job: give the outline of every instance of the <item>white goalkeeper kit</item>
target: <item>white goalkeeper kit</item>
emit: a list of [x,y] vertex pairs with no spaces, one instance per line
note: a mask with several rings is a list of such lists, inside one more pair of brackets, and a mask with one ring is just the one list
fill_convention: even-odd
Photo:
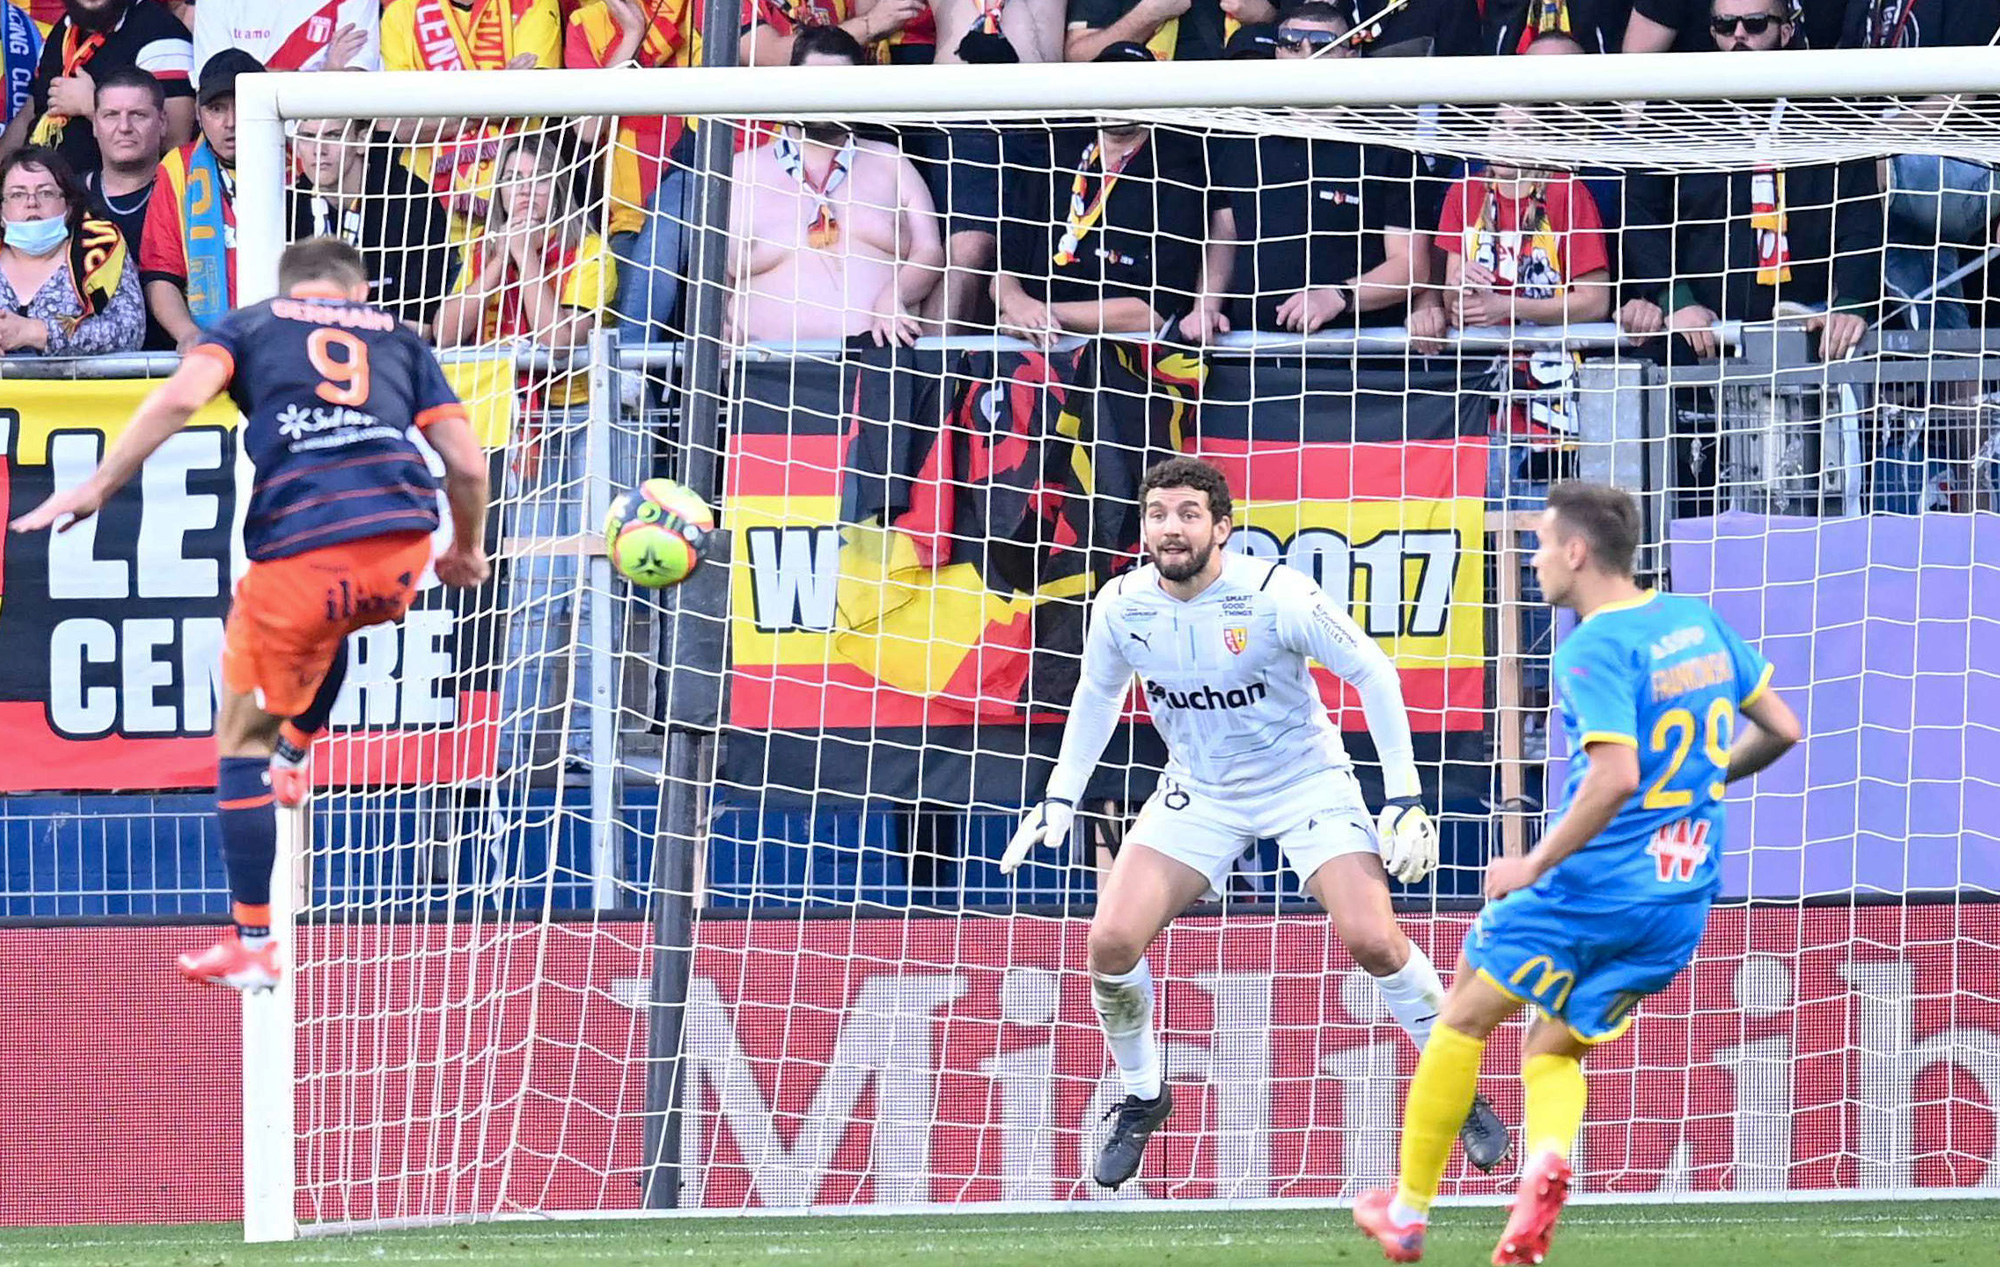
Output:
[[[1383,812],[1393,825],[1386,861],[1398,878],[1419,879],[1436,865],[1436,835],[1415,802],[1420,788],[1399,680],[1392,662],[1305,573],[1262,559],[1228,552],[1220,576],[1194,599],[1182,601],[1162,590],[1156,566],[1145,564],[1112,581],[1097,597],[1059,758],[1039,814],[1062,831],[1122,714],[1127,691],[1135,675],[1170,756],[1160,784],[1126,838],[1203,872],[1218,893],[1237,857],[1256,838],[1273,837],[1302,883],[1330,857],[1378,848],[1377,827],[1371,822],[1338,728],[1330,718],[1308,665],[1314,659],[1357,689],[1381,760],[1388,799],[1406,803]],[[1027,848],[1018,839],[1006,862],[1017,865]],[[1036,839],[1060,844],[1057,830],[1045,830]]]

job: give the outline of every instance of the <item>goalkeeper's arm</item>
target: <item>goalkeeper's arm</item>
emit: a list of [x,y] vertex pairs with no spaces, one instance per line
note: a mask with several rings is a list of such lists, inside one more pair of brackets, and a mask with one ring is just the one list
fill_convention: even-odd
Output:
[[1313,588],[1311,605],[1293,611],[1281,625],[1288,647],[1313,658],[1354,687],[1361,698],[1369,731],[1376,747],[1383,773],[1385,801],[1378,823],[1385,868],[1399,880],[1415,884],[1435,869],[1438,859],[1438,836],[1421,803],[1421,787],[1399,675],[1393,663],[1345,612],[1338,610],[1325,593]]
[[1051,775],[1043,802],[1029,808],[999,863],[1002,874],[1012,874],[1036,844],[1058,849],[1066,838],[1076,805],[1117,724],[1131,680],[1131,668],[1117,652],[1114,636],[1105,620],[1093,620],[1085,640],[1079,681],[1072,700],[1055,769]]

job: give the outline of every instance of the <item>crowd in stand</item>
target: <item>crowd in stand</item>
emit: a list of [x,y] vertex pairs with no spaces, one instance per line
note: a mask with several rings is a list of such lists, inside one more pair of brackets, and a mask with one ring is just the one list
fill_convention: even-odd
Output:
[[[1992,168],[1933,156],[1684,175],[1594,173],[1457,163],[1385,148],[1285,135],[1223,138],[1134,125],[1072,131],[951,126],[878,133],[829,124],[771,123],[740,138],[731,181],[730,333],[755,340],[914,336],[992,326],[1037,342],[1062,333],[1151,333],[1200,342],[1232,330],[1316,332],[1350,325],[1406,326],[1420,349],[1456,328],[1616,320],[1629,336],[1710,355],[1717,322],[1794,315],[1819,333],[1822,355],[1843,356],[1888,310],[1905,323],[1967,326],[1960,253],[1984,249],[2000,207]],[[234,301],[235,90],[242,77],[272,69],[342,72],[697,65],[699,5],[664,0],[0,0],[4,42],[0,351],[50,357],[186,347]],[[519,336],[567,347],[613,319],[643,338],[674,330],[691,222],[693,131],[675,118],[623,118],[511,131],[504,122],[298,123],[290,233],[348,237],[375,262],[377,298],[445,346]],[[1991,44],[2000,18],[1994,0],[1407,0],[1197,0],[745,0],[739,54],[744,65],[1323,58],[1330,78],[1353,56],[1578,56],[1633,52]],[[593,201],[576,176],[608,168],[608,198]],[[1532,128],[1531,113],[1499,111],[1497,128]]]

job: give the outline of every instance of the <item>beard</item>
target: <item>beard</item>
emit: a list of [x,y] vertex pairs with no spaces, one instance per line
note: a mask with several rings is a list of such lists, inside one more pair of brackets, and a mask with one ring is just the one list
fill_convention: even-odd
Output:
[[1157,550],[1153,552],[1155,564],[1159,573],[1164,579],[1177,583],[1185,582],[1200,574],[1207,566],[1215,549],[1213,545],[1197,545],[1191,542],[1183,543],[1187,551],[1185,556],[1176,561],[1170,562],[1161,556]]
[[94,7],[88,7],[79,0],[65,0],[65,14],[72,28],[88,32],[107,32],[116,27],[129,6],[130,0],[112,0]]

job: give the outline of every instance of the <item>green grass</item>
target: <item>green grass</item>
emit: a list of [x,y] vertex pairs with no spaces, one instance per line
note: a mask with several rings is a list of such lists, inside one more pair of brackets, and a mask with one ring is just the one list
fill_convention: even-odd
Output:
[[[509,1224],[319,1239],[284,1245],[244,1246],[237,1225],[125,1226],[0,1230],[0,1267],[263,1267],[280,1264],[689,1264],[695,1267],[895,1267],[898,1263],[1046,1267],[1234,1267],[1239,1264],[1362,1265],[1382,1262],[1377,1250],[1352,1230],[1345,1210],[1205,1212],[1166,1208],[1130,1214],[1002,1216],[754,1218]],[[1859,1267],[1970,1267],[2000,1263],[2000,1201],[1762,1205],[1584,1206],[1567,1213],[1549,1267]],[[1485,1264],[1504,1217],[1499,1208],[1447,1211],[1433,1229],[1425,1263],[1447,1266]]]

